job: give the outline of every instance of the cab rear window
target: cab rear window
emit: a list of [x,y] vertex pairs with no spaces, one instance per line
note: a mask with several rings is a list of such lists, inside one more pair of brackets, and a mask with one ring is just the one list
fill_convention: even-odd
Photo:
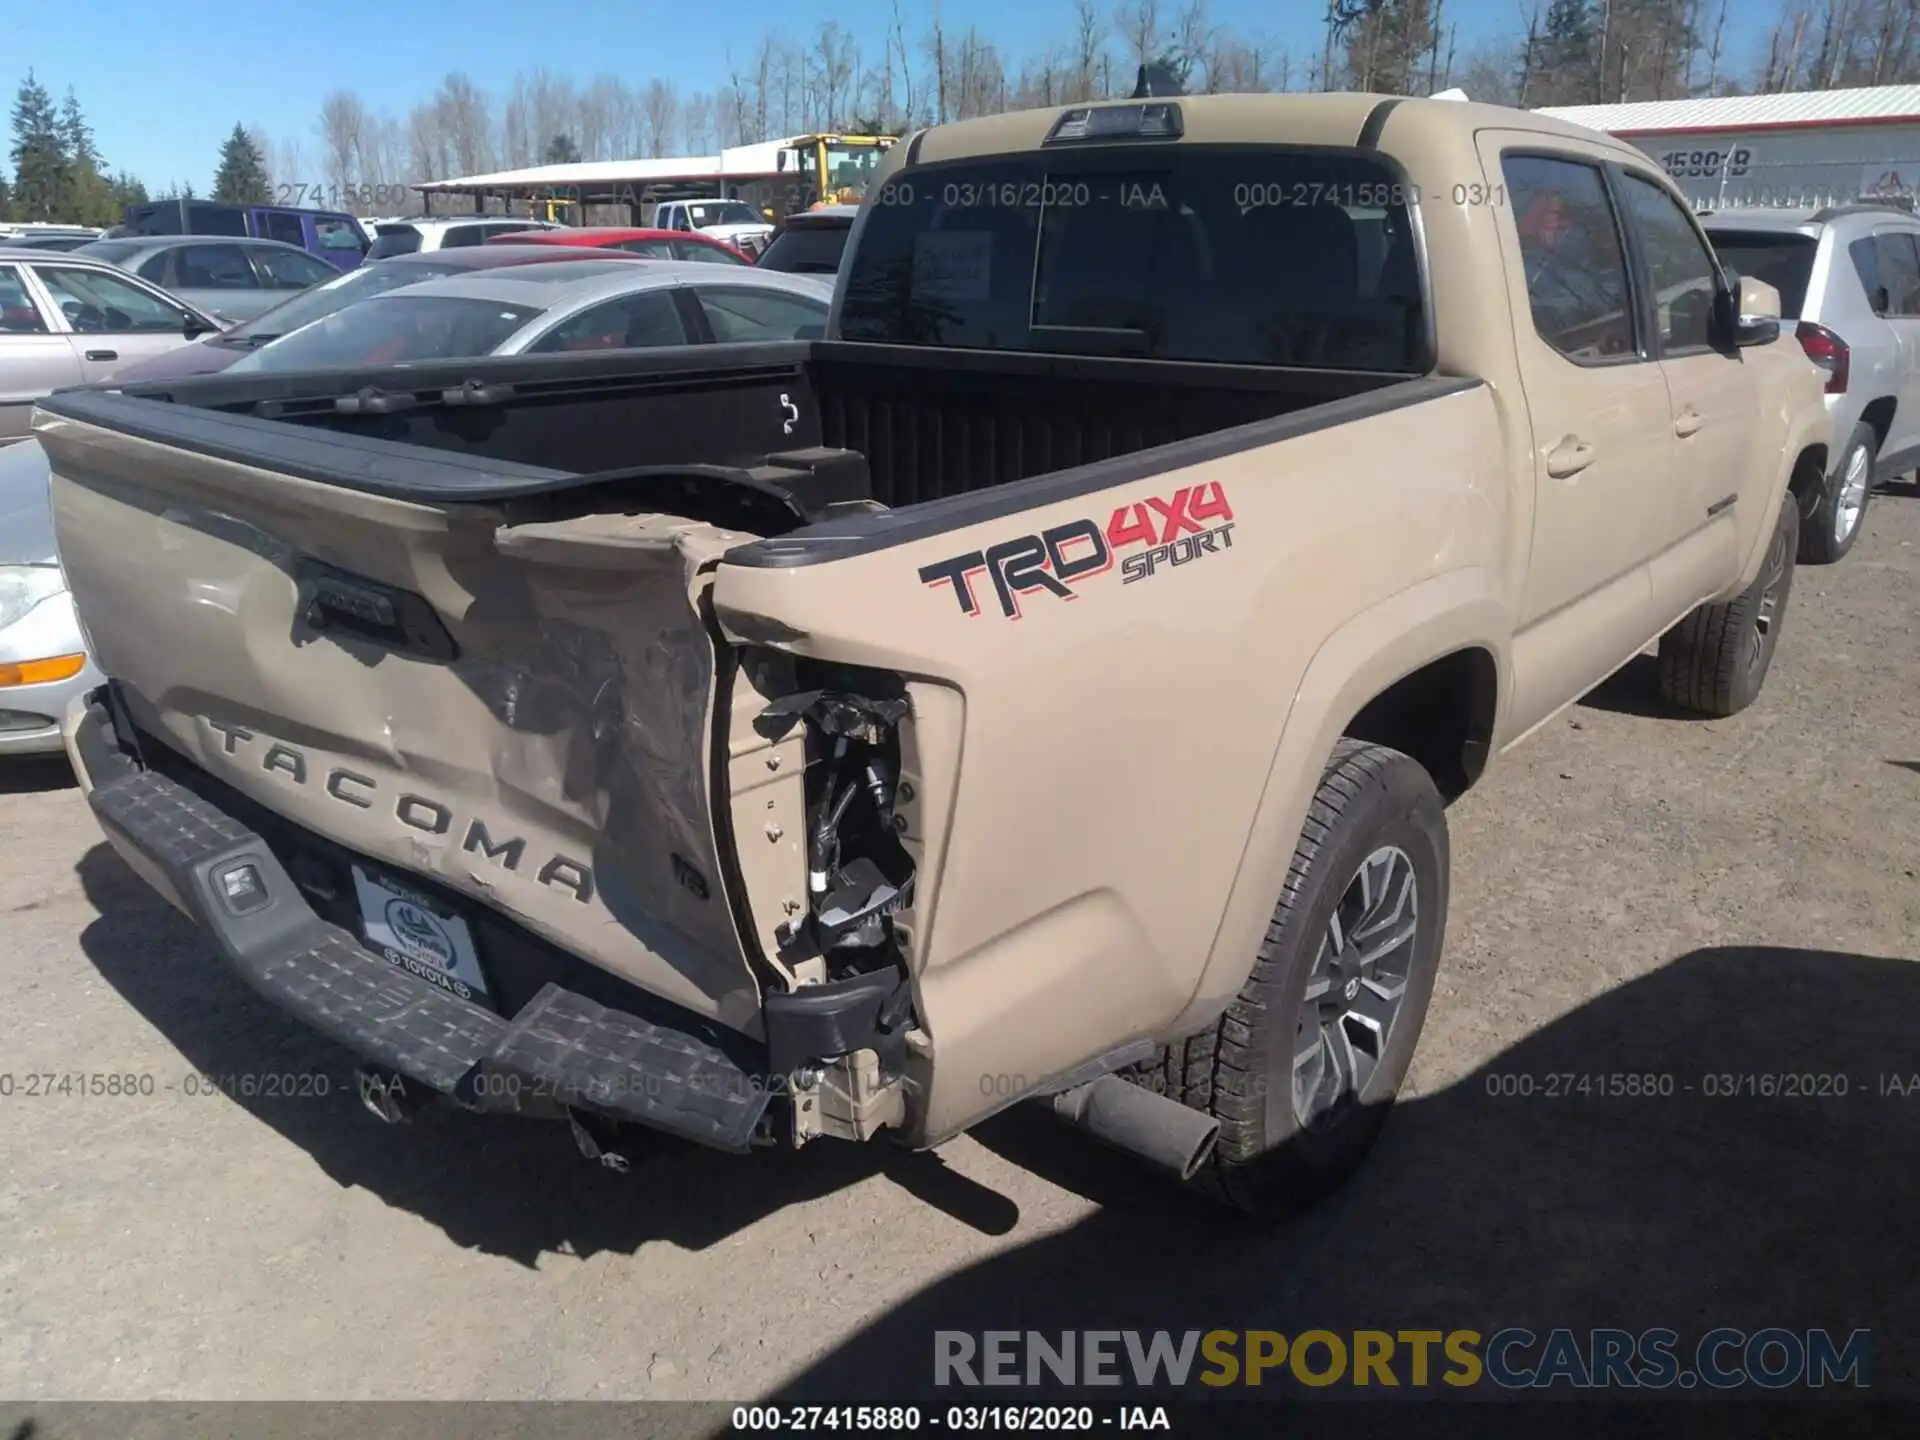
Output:
[[870,342],[1412,373],[1429,369],[1421,278],[1409,197],[1397,175],[1373,158],[1345,152],[1115,147],[1051,155],[1008,157],[899,172],[877,193],[848,272],[840,322],[842,338]]

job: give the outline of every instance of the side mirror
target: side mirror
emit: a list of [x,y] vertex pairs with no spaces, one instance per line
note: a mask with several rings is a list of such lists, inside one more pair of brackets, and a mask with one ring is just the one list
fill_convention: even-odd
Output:
[[1733,338],[1736,345],[1741,347],[1770,344],[1778,338],[1780,331],[1781,301],[1777,288],[1765,282],[1748,277],[1739,277],[1737,285]]

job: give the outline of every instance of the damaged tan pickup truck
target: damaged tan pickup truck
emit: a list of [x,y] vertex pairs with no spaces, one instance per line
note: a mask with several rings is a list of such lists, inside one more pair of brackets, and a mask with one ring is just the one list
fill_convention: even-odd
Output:
[[[1732,290],[1684,204],[1643,154],[1592,132],[1493,106],[1320,95],[1180,97],[1028,112],[928,129],[893,149],[856,222],[824,339],[225,375],[54,395],[39,407],[62,558],[106,684],[68,717],[69,748],[112,845],[268,998],[356,1053],[367,1104],[391,1120],[428,1101],[566,1119],[582,1151],[622,1169],[653,1132],[737,1150],[830,1137],[930,1146],[1025,1098],[1251,1212],[1276,1213],[1320,1193],[1360,1161],[1408,1068],[1441,955],[1450,881],[1445,810],[1501,754],[1654,641],[1669,701],[1727,715],[1757,695],[1778,641],[1796,546],[1795,488],[1823,475],[1821,377],[1777,327],[1777,295],[1749,280]],[[711,339],[710,288],[676,297],[690,335]]]

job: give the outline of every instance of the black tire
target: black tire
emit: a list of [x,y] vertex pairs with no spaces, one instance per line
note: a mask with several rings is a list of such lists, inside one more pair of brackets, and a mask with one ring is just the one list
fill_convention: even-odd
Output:
[[[1382,746],[1342,740],[1328,764],[1249,979],[1215,1027],[1166,1050],[1144,1078],[1151,1086],[1221,1120],[1215,1152],[1192,1181],[1197,1188],[1250,1215],[1277,1219],[1332,1191],[1356,1168],[1372,1146],[1405,1075],[1428,1007],[1443,941],[1449,880],[1449,844],[1443,802],[1428,772],[1409,756]],[[1295,1109],[1295,1051],[1298,1031],[1309,1019],[1306,992],[1336,911],[1359,883],[1362,864],[1393,847],[1409,862],[1418,922],[1408,943],[1390,953],[1404,970],[1404,989],[1366,1081],[1302,1125]]]
[[[1800,563],[1829,564],[1839,561],[1851,550],[1863,527],[1864,515],[1872,493],[1872,471],[1880,440],[1870,425],[1857,424],[1825,482],[1819,503],[1803,523],[1796,555]],[[1858,506],[1849,514],[1844,507],[1852,467],[1864,463],[1865,488],[1857,493]]]
[[1779,641],[1790,594],[1801,528],[1797,498],[1789,493],[1783,500],[1772,541],[1759,573],[1747,589],[1730,601],[1697,607],[1661,638],[1658,655],[1660,693],[1670,705],[1708,717],[1728,717],[1748,707],[1759,696]]

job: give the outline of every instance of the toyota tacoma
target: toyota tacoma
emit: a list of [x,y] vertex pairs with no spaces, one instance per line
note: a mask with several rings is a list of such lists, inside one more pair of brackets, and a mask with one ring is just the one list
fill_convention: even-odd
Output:
[[1654,642],[1666,700],[1708,716],[1751,704],[1775,655],[1794,567],[1800,494],[1826,472],[1822,375],[1779,329],[1777,292],[1726,276],[1673,184],[1640,152],[1591,130],[1490,105],[1356,95],[1240,95],[1117,100],[928,127],[891,150],[856,219],[824,339],[673,352],[566,353],[257,376],[222,375],[53,394],[38,406],[61,556],[104,683],[66,717],[68,748],[111,845],[266,997],[357,1054],[362,1097],[389,1120],[429,1102],[555,1118],[588,1156],[620,1169],[652,1131],[734,1151],[832,1138],[930,1147],[1025,1099],[1251,1213],[1283,1213],[1338,1182],[1368,1149],[1407,1070],[1439,966],[1449,895],[1448,809],[1499,757]]

